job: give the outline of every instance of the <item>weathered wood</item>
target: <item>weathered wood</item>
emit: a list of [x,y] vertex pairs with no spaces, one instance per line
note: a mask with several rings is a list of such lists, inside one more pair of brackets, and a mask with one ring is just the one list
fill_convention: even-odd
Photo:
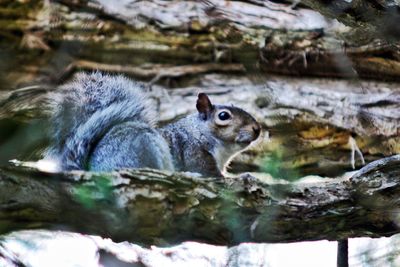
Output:
[[244,73],[246,68],[241,64],[219,64],[215,63],[201,64],[177,66],[169,66],[157,65],[146,68],[127,66],[123,66],[108,64],[103,64],[84,60],[80,60],[72,63],[67,69],[72,72],[78,70],[82,70],[91,71],[96,70],[108,72],[124,73],[133,76],[144,79],[151,79],[149,86],[161,79],[166,78],[173,78],[210,73],[221,73],[225,72],[233,74],[236,73]]
[[[198,89],[190,86],[196,84],[223,102],[230,99],[254,112],[272,134],[272,141],[238,159],[233,166],[234,171],[263,169],[278,177],[297,178],[305,174],[335,175],[351,168],[350,151],[357,143],[368,162],[400,151],[398,132],[398,93],[394,85],[390,90],[367,91],[352,91],[360,84],[352,85],[348,92],[332,93],[332,87],[285,84],[272,82],[256,84],[228,84],[230,79],[211,78],[220,82],[219,87],[204,86],[204,73],[216,72],[258,74],[270,73],[338,77],[357,78],[399,79],[400,73],[397,23],[393,23],[398,17],[398,3],[386,1],[339,1],[332,5],[316,1],[304,2],[353,27],[351,31],[321,18],[314,12],[302,7],[294,11],[287,5],[261,1],[120,1],[112,6],[109,1],[18,1],[1,1],[8,7],[0,10],[0,24],[2,28],[0,46],[6,48],[2,62],[7,62],[0,78],[1,88],[10,88],[39,81],[58,84],[77,70],[99,69],[127,73],[134,77],[150,81],[150,85],[159,82],[171,88],[186,87],[168,93],[153,85],[159,109],[163,111],[162,123],[187,113],[193,109],[193,105],[181,105],[176,109],[176,101],[191,101]],[[57,222],[96,233],[99,224],[103,234],[125,239],[125,234],[135,234],[127,225],[125,233],[118,224],[122,221],[146,223],[146,227],[138,227],[139,237],[146,236],[143,242],[169,242],[185,238],[186,231],[191,231],[189,238],[198,238],[194,230],[199,230],[202,236],[209,226],[212,242],[236,243],[258,233],[259,222],[264,216],[281,215],[274,207],[265,211],[237,208],[223,198],[222,210],[229,214],[211,213],[215,199],[200,201],[201,212],[193,211],[192,206],[197,206],[198,191],[190,192],[197,197],[187,199],[177,192],[166,203],[144,204],[148,199],[138,201],[147,208],[147,216],[154,206],[154,216],[145,217],[143,210],[128,216],[125,211],[118,210],[120,202],[114,202],[107,179],[99,179],[99,184],[95,183],[65,192],[50,181],[50,191],[37,184],[33,186],[42,189],[33,191],[40,194],[44,190],[48,196],[66,198],[54,203],[43,203],[45,207],[37,212],[35,198],[20,211],[13,199],[3,206],[11,211],[22,216],[1,226],[6,230],[22,227],[53,226]],[[8,94],[0,104],[0,117],[21,120],[41,114],[48,115],[45,100],[39,96],[50,90],[32,88],[29,94],[23,91]],[[164,207],[169,213],[187,216],[195,222],[176,237],[163,224],[154,235],[155,221]],[[382,222],[377,217],[388,215],[381,212],[366,228],[355,226],[357,233],[372,231],[373,235],[390,235],[389,231],[398,232],[393,216]],[[359,214],[349,212],[351,203],[334,202],[344,206],[346,220],[356,218],[354,224],[365,222],[358,218],[369,211],[371,199],[366,201]],[[335,235],[320,229],[321,233],[331,239],[350,237],[349,228],[344,227]],[[274,198],[264,197],[255,201],[281,202],[280,186],[272,186]],[[271,223],[272,234],[269,240],[280,241],[280,220]],[[299,228],[303,230],[308,219],[314,225],[322,221],[300,211],[304,221]],[[225,228],[205,223],[205,215],[225,223]],[[67,220],[50,208],[52,204],[65,209]],[[296,233],[284,232],[283,240],[296,240]],[[247,86],[257,94],[237,92]],[[237,200],[234,204],[247,205],[247,198]],[[320,213],[333,210],[329,206],[314,211]],[[305,21],[307,17],[318,18],[315,24]],[[91,201],[90,197],[98,197],[104,205]],[[42,212],[49,215],[46,219],[37,221]],[[92,205],[103,211],[100,215],[91,209]],[[168,220],[169,225],[183,222],[181,217],[178,221]],[[352,200],[359,195],[342,193]],[[83,202],[86,209],[75,214]],[[393,204],[385,196],[383,205]],[[386,41],[371,42],[376,36]],[[59,190],[56,196],[50,192],[55,188]],[[91,186],[99,192],[93,196]],[[344,221],[333,219],[340,226]],[[186,205],[178,204],[183,197]],[[238,89],[227,89],[227,84]],[[242,195],[251,194],[244,189]],[[341,30],[340,36],[332,33]],[[332,213],[343,211],[335,208]],[[283,186],[285,192],[292,190]],[[156,238],[161,231],[161,240]],[[300,207],[292,208],[296,213]],[[269,226],[266,221],[261,227]],[[274,167],[279,164],[278,172]]]
[[334,1],[305,0],[300,2],[318,11],[322,14],[332,18],[335,18],[346,25],[353,27],[359,32],[352,32],[359,39],[370,40],[377,37],[389,40],[399,40],[400,32],[398,25],[398,21],[400,20],[400,13],[399,9],[400,5],[399,1],[383,0],[374,0],[368,1],[358,0],[348,1],[344,0]]
[[[202,86],[178,88],[168,91],[157,85],[153,85],[150,94],[159,113],[159,122],[163,124],[194,112],[197,93],[201,90],[209,94],[214,103],[232,103],[249,111],[262,123],[265,131],[269,132],[270,138],[266,137],[263,143],[235,159],[232,165],[231,172],[256,171],[265,171],[279,178],[294,179],[311,174],[316,174],[334,177],[352,169],[352,150],[355,143],[360,149],[367,163],[381,158],[382,154],[387,156],[400,153],[400,141],[398,136],[400,121],[400,99],[397,84],[370,82],[359,82],[339,80],[321,80],[291,79],[278,77],[252,82],[246,77],[218,75],[211,74],[203,77],[200,81]],[[55,91],[50,87],[34,87],[0,94],[0,124],[7,119],[17,121],[29,121],[33,119],[44,118],[50,115],[47,94]],[[23,153],[2,154],[5,161],[16,157],[21,160],[26,159]],[[363,163],[359,154],[354,153],[354,166],[362,167]],[[189,65],[187,70],[183,65],[176,74],[193,70]],[[32,147],[26,154],[32,158]],[[42,130],[39,135],[45,134]],[[41,157],[37,154],[36,159]]]
[[[249,111],[264,125],[264,129],[270,132],[270,141],[264,143],[256,149],[249,152],[243,156],[238,157],[234,166],[237,171],[256,170],[262,169],[270,173],[276,171],[271,165],[277,163],[282,171],[274,174],[279,177],[294,178],[309,174],[319,174],[333,176],[340,174],[345,170],[351,170],[351,153],[353,141],[362,151],[367,162],[378,159],[383,155],[390,155],[400,153],[398,136],[400,121],[399,107],[400,103],[396,84],[327,80],[286,79],[280,76],[265,82],[259,80],[255,83],[245,79],[234,79],[222,76],[209,76],[203,80],[207,87],[203,86],[202,90],[208,93],[216,103],[232,103]],[[194,103],[197,91],[197,87],[188,87],[175,90],[169,93],[169,99],[161,98],[160,107],[161,120],[169,120],[186,114],[194,110]],[[363,166],[360,158],[356,155],[355,162],[356,166]],[[243,168],[238,167],[245,162]]]
[[128,240],[150,244],[174,243],[186,240],[194,240],[217,244],[231,245],[249,241],[260,242],[281,242],[328,239],[335,240],[359,236],[388,236],[399,232],[397,213],[399,206],[397,199],[400,191],[400,171],[398,167],[400,156],[393,156],[370,164],[353,175],[351,179],[329,179],[321,183],[264,184],[245,177],[238,179],[211,179],[188,177],[184,175],[144,169],[109,173],[88,173],[78,172],[54,175],[31,171],[25,172],[1,171],[0,188],[0,223],[2,231],[13,230],[17,227],[31,228],[42,227],[67,227],[76,231],[109,236],[117,240]]
[[331,35],[327,34],[322,30],[319,29],[314,31],[302,31],[289,34],[285,31],[280,32],[276,31],[270,34],[266,39],[265,45],[260,51],[261,59],[261,69],[270,72],[282,74],[306,76],[341,77],[355,79],[362,78],[385,79],[398,80],[400,72],[400,65],[399,58],[400,54],[399,45],[396,43],[391,44],[386,42],[380,41],[375,42],[371,41],[365,45],[361,45],[356,42],[347,42],[337,37],[332,39]]
[[[76,59],[83,59],[100,64],[114,65],[108,69],[115,71],[123,71],[125,65],[138,70],[131,75],[148,80],[158,78],[156,74],[151,77],[143,77],[142,73],[152,65],[164,64],[164,69],[172,66],[204,64],[219,64],[222,71],[227,64],[242,64],[248,73],[264,71],[285,74],[384,79],[398,80],[400,75],[398,46],[396,42],[348,39],[344,33],[350,35],[349,30],[332,21],[326,20],[314,11],[302,8],[294,10],[287,4],[278,4],[266,1],[167,1],[121,1],[112,5],[107,1],[45,1],[33,0],[26,2],[5,2],[1,11],[4,16],[0,16],[0,25],[4,25],[0,44],[4,49],[3,61],[8,63],[4,66],[1,88],[8,89],[37,82],[58,83],[65,78],[65,74],[69,74],[72,66],[78,66]],[[161,82],[169,79],[164,77]]]

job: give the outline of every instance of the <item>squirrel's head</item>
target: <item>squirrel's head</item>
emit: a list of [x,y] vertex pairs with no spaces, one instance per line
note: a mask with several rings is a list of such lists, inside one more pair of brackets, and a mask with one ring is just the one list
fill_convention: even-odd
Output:
[[200,93],[198,96],[196,107],[202,120],[207,121],[209,126],[215,137],[226,143],[236,144],[243,148],[247,147],[252,142],[256,140],[260,136],[261,130],[260,124],[247,112],[237,107],[221,105],[213,105],[208,97],[205,93]]

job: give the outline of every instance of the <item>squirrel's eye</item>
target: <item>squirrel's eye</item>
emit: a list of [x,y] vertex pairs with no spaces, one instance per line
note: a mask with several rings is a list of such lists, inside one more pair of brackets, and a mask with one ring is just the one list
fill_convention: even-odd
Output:
[[223,111],[218,114],[218,118],[222,121],[227,120],[231,118],[231,115],[227,112]]

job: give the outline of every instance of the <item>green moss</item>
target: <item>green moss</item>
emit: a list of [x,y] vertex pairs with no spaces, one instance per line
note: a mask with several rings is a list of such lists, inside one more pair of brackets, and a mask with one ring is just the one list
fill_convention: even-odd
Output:
[[93,177],[93,184],[78,185],[75,189],[75,199],[85,207],[89,209],[93,209],[97,206],[98,200],[103,200],[108,201],[112,200],[113,195],[112,194],[112,190],[110,181],[110,177],[104,176]]

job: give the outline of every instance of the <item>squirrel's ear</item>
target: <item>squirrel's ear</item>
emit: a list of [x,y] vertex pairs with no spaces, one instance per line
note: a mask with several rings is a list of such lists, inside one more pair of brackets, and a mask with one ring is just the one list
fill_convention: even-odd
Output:
[[213,109],[213,104],[212,106],[211,102],[208,97],[205,93],[199,93],[198,96],[196,107],[199,113],[202,115],[203,119],[206,119]]

